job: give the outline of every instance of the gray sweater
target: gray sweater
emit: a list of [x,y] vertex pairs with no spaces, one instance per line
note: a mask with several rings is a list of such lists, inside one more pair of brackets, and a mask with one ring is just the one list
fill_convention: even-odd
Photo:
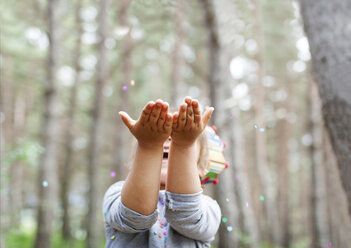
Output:
[[187,248],[194,247],[210,247],[210,242],[213,241],[220,224],[221,214],[220,208],[216,201],[200,192],[195,194],[177,194],[162,190],[159,193],[159,199],[157,207],[153,213],[149,215],[143,215],[132,210],[125,206],[121,200],[121,193],[124,182],[123,180],[112,185],[105,193],[103,204],[103,210],[105,225],[106,243],[106,247],[111,248],[119,247],[123,248],[128,247],[182,247]]

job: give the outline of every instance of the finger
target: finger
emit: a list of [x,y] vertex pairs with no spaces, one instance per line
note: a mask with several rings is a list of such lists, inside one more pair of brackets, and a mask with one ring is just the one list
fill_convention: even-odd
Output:
[[184,102],[188,104],[188,105],[191,104],[192,100],[193,99],[189,96],[187,96],[184,101]]
[[203,115],[202,120],[202,122],[204,126],[205,127],[209,121],[214,110],[214,108],[213,107],[209,107],[205,112]]
[[130,129],[134,126],[135,122],[136,121],[132,119],[126,112],[122,111],[120,111],[119,114],[121,118],[124,123],[128,128],[129,129]]
[[187,106],[184,102],[183,104],[181,104],[179,111],[178,124],[178,128],[184,128],[184,127],[186,123],[186,112]]
[[167,116],[168,110],[168,103],[164,103],[163,102],[162,107],[159,118],[157,121],[157,125],[159,130],[163,130],[163,126],[165,122]]
[[194,114],[194,120],[195,124],[199,124],[201,120],[201,114],[198,101],[197,100],[193,100],[192,103]]
[[150,121],[150,123],[155,125],[157,124],[157,120],[159,119],[160,112],[162,108],[162,100],[157,100],[153,109],[150,115],[149,123]]
[[179,114],[180,113],[176,112],[174,113],[173,113],[172,128],[172,129],[176,129],[178,126],[178,120]]
[[165,132],[170,133],[172,129],[172,119],[173,119],[171,114],[169,113],[166,114],[166,119],[164,123],[164,130]]
[[147,122],[149,120],[151,112],[155,104],[153,101],[149,101],[143,109],[142,112],[140,119],[140,122],[143,124]]
[[187,115],[186,126],[189,130],[190,129],[194,122],[194,116],[192,104],[192,99],[190,99],[187,103]]

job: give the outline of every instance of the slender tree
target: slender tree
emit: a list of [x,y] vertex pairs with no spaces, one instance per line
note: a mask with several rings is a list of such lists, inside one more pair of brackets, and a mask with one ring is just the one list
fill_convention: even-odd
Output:
[[[117,101],[118,110],[129,111],[130,106],[129,93],[128,87],[132,87],[131,85],[133,78],[132,79],[133,67],[132,59],[133,41],[131,35],[132,28],[129,22],[128,17],[128,9],[131,2],[130,0],[122,0],[118,2],[119,4],[119,9],[118,22],[120,27],[128,29],[128,31],[122,41],[122,60],[122,68],[121,72],[122,78],[117,87],[119,95],[119,98],[116,99]],[[126,144],[128,143],[128,134],[124,132],[117,131],[123,129],[123,125],[121,119],[116,117],[115,132],[115,147],[114,154],[115,158],[113,163],[113,167],[117,172],[117,180],[123,180],[126,178],[127,172],[126,164],[129,152]]]
[[324,120],[330,136],[333,149],[336,155],[342,183],[348,199],[348,206],[349,216],[351,219],[351,158],[350,154],[351,148],[351,129],[350,125],[351,119],[351,85],[349,81],[351,64],[350,57],[351,37],[351,29],[346,25],[350,20],[350,16],[351,2],[342,0],[329,1],[327,0],[316,1],[310,0],[300,0],[301,10],[304,23],[304,28],[309,41],[312,58],[313,73],[318,83],[319,91],[322,101],[322,111]]
[[96,75],[95,92],[95,97],[92,109],[92,123],[90,135],[90,143],[88,151],[88,177],[90,185],[88,195],[88,204],[87,227],[87,248],[94,248],[98,247],[99,239],[99,235],[97,218],[98,214],[98,206],[100,206],[98,199],[98,165],[100,161],[101,133],[103,125],[103,113],[104,99],[102,93],[103,87],[105,86],[107,78],[107,65],[105,41],[107,36],[108,27],[107,22],[107,11],[111,0],[100,0],[99,3],[98,28],[99,39],[100,38],[97,49],[98,51],[98,59]]
[[261,183],[261,186],[264,193],[265,200],[264,200],[269,230],[270,237],[276,245],[281,245],[281,232],[278,213],[275,199],[276,195],[272,183],[272,179],[271,170],[268,165],[267,158],[267,141],[265,127],[264,112],[265,94],[263,84],[264,71],[263,52],[263,36],[261,14],[261,6],[258,0],[254,0],[255,16],[255,38],[258,46],[258,50],[256,56],[256,60],[258,64],[258,76],[255,98],[255,114],[256,124],[260,128],[256,132],[256,163]]
[[69,205],[69,193],[72,176],[72,171],[73,171],[71,166],[73,154],[72,143],[74,137],[75,123],[75,119],[77,107],[77,94],[79,83],[79,75],[81,70],[80,66],[79,61],[81,57],[81,49],[82,43],[81,39],[83,30],[82,29],[80,15],[82,0],[78,0],[75,7],[75,26],[77,30],[77,36],[74,53],[74,61],[75,77],[74,82],[71,88],[69,103],[69,107],[67,117],[67,121],[65,133],[64,147],[65,155],[63,162],[63,169],[61,175],[61,199],[63,212],[62,221],[62,234],[65,240],[71,240],[72,236],[71,233],[70,220]]
[[35,243],[35,248],[48,248],[50,247],[53,219],[53,212],[55,199],[56,177],[56,157],[57,145],[56,141],[57,127],[57,80],[56,76],[58,65],[58,59],[59,39],[58,35],[59,17],[59,0],[50,0],[47,4],[48,35],[49,39],[49,46],[47,68],[47,75],[48,77],[45,84],[45,89],[43,103],[44,109],[42,129],[42,145],[45,149],[41,157],[39,165],[39,176],[38,180],[39,194],[39,201],[37,219],[37,231]]
[[313,247],[322,248],[330,241],[329,233],[330,235],[327,211],[327,196],[326,183],[325,166],[327,166],[324,160],[323,153],[323,125],[321,113],[320,99],[319,99],[317,86],[313,83],[310,87],[309,101],[310,103],[310,130],[312,134],[311,159],[312,161],[312,176],[311,180],[312,184],[312,204],[313,235],[312,239],[313,243]]
[[175,42],[173,52],[172,66],[171,77],[171,105],[175,106],[177,104],[179,85],[182,82],[183,78],[184,56],[183,55],[182,48],[184,44],[185,34],[184,20],[185,16],[185,9],[184,0],[177,1],[174,15],[175,31]]

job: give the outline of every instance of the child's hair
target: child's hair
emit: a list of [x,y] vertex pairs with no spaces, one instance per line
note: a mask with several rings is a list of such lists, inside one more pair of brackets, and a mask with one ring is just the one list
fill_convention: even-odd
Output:
[[205,128],[198,138],[197,141],[200,146],[199,157],[197,163],[197,165],[200,170],[207,171],[208,169],[209,161],[208,142],[208,132],[206,128]]

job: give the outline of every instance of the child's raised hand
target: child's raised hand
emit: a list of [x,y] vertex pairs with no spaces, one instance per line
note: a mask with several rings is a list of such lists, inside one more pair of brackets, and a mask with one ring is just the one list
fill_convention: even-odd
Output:
[[197,138],[202,132],[206,126],[209,120],[214,109],[213,107],[208,108],[201,117],[198,100],[194,100],[190,97],[185,97],[185,103],[182,103],[179,108],[179,112],[175,112],[173,115],[172,132],[171,138],[173,143],[177,145],[186,147],[194,144]]
[[157,100],[156,102],[150,101],[143,109],[141,115],[137,121],[132,119],[126,112],[121,111],[119,114],[125,124],[133,135],[137,140],[139,145],[146,148],[153,148],[156,146],[163,146],[163,144],[171,134],[172,128],[172,115],[168,113],[168,103],[164,102],[161,100]]

